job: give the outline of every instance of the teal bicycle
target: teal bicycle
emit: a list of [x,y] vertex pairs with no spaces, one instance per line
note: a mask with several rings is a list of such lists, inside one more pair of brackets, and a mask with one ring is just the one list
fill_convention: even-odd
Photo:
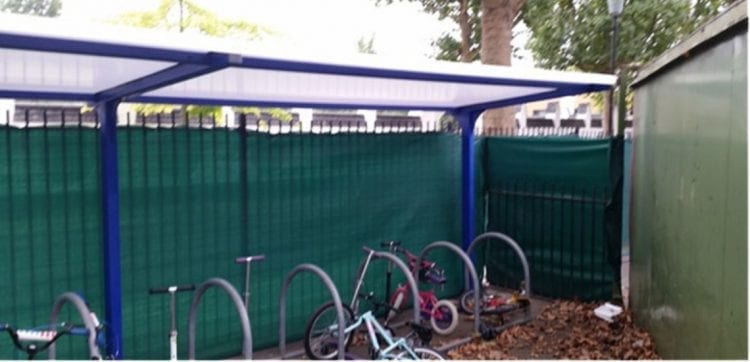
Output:
[[[350,335],[356,330],[364,325],[367,331],[370,346],[369,351],[369,359],[424,360],[444,360],[443,356],[438,352],[432,349],[424,347],[413,347],[407,339],[402,337],[396,338],[390,330],[380,324],[370,310],[364,313],[345,329],[345,334]],[[335,357],[337,353],[337,333],[338,327],[335,322],[325,324],[324,331],[319,329],[315,335],[323,335],[331,338],[318,338],[313,345],[317,349]],[[414,323],[409,324],[418,335],[431,335],[431,330],[427,327]],[[358,356],[346,353],[347,359],[363,359]]]

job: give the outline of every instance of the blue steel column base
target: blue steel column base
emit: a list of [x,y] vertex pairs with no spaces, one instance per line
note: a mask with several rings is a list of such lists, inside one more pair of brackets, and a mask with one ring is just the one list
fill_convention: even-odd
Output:
[[106,353],[116,359],[123,359],[122,326],[122,307],[121,284],[119,218],[119,195],[116,133],[118,100],[111,100],[97,104],[96,109],[100,125],[100,147],[102,208],[103,222],[103,252],[105,316],[110,328],[110,333]]

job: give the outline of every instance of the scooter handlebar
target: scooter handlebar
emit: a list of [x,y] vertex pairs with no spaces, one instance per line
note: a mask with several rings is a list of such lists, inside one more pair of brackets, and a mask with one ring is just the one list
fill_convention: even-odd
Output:
[[149,288],[149,294],[160,294],[164,293],[177,292],[190,291],[195,290],[195,285],[191,284],[187,284],[189,285],[173,286],[161,287]]
[[256,261],[262,261],[265,259],[265,255],[256,255],[254,256],[245,256],[236,258],[235,261],[236,264],[241,264],[250,263]]

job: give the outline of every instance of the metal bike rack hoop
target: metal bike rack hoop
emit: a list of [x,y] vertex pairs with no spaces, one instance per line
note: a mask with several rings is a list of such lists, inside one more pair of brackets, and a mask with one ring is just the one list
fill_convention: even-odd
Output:
[[195,323],[199,304],[203,296],[208,289],[212,287],[217,287],[222,290],[229,296],[233,303],[239,316],[243,333],[242,354],[244,359],[248,360],[252,359],[252,333],[249,319],[242,299],[234,287],[227,281],[221,278],[211,278],[202,283],[196,290],[189,312],[188,327],[188,357],[191,361],[195,359]]
[[[524,275],[526,297],[531,297],[531,282],[528,262],[522,249],[518,243],[515,240],[504,234],[499,232],[486,232],[476,237],[469,246],[465,254],[471,255],[474,249],[482,242],[494,239],[498,239],[504,242],[512,248],[520,260],[522,264]],[[468,286],[468,276],[465,275],[465,281]],[[477,285],[476,280],[474,285]]]
[[300,273],[306,271],[314,274],[320,278],[328,289],[332,297],[337,314],[338,330],[338,359],[343,361],[345,353],[345,322],[342,303],[338,292],[334,284],[330,278],[320,267],[307,263],[298,265],[289,272],[283,283],[280,294],[279,305],[279,346],[280,354],[279,359],[283,359],[286,352],[286,296],[288,287],[295,276]]
[[[50,324],[53,325],[57,323],[58,316],[62,308],[66,303],[70,303],[74,306],[81,318],[86,328],[90,332],[87,338],[90,354],[90,358],[95,359],[102,359],[98,346],[96,344],[96,326],[91,316],[91,312],[82,298],[78,295],[72,292],[66,292],[57,297],[54,303],[50,318]],[[54,343],[48,347],[48,358],[53,361],[56,357],[56,352],[55,345]]]
[[[462,260],[465,266],[464,271],[471,275],[474,285],[479,285],[478,277],[473,263],[467,253],[465,253],[459,246],[447,241],[436,241],[429,244],[422,249],[419,255],[413,272],[415,278],[417,278],[422,261],[430,250],[440,248],[446,248],[457,254]],[[480,333],[480,294],[478,288],[474,288],[474,297],[475,301],[474,306],[474,327],[476,332]]]
[[[407,265],[399,258],[391,253],[374,251],[370,248],[366,246],[362,248],[366,252],[373,252],[373,258],[378,259],[386,259],[389,261],[394,263],[402,272],[405,276],[410,289],[412,291],[413,309],[413,323],[420,323],[419,294],[418,285],[415,278],[412,274]],[[359,270],[361,270],[364,264],[360,264]]]

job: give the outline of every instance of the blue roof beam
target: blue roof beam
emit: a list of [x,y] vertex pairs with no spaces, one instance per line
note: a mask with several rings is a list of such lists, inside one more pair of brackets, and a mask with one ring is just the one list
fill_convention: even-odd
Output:
[[230,66],[240,64],[242,60],[241,55],[218,53],[208,53],[206,57],[205,61],[201,63],[180,63],[170,67],[100,92],[96,93],[93,98],[96,103],[109,101],[117,99],[124,99],[190,79],[226,68]]
[[510,106],[542,100],[580,94],[603,91],[610,89],[610,86],[592,85],[582,85],[580,86],[570,86],[549,91],[497,101],[484,103],[480,103],[457,108],[454,112],[481,112],[485,110]]

